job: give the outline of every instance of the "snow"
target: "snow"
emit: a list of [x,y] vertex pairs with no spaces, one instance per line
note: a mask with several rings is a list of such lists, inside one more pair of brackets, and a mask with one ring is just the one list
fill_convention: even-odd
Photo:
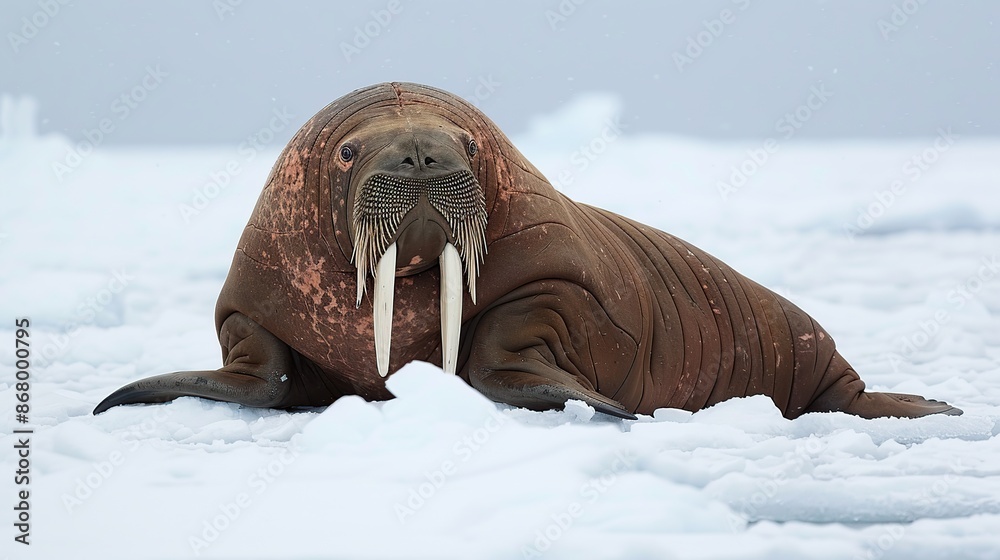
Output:
[[[660,135],[630,135],[616,98],[590,94],[538,119],[514,143],[569,196],[642,220],[687,239],[801,305],[827,329],[870,387],[943,399],[966,410],[964,416],[865,420],[834,412],[785,420],[765,396],[736,399],[696,413],[664,409],[635,421],[614,420],[574,401],[565,410],[540,413],[495,404],[431,365],[412,363],[386,381],[396,400],[371,403],[349,396],[324,409],[284,412],[185,398],[164,405],[120,407],[94,418],[89,412],[101,398],[128,381],[160,372],[219,367],[212,311],[234,248],[280,146],[252,154],[234,148],[121,149],[103,146],[74,160],[70,151],[89,152],[58,137],[35,137],[31,100],[4,100],[0,151],[3,203],[0,207],[0,361],[13,363],[13,317],[30,316],[34,368],[31,389],[31,547],[3,538],[2,555],[20,558],[318,558],[1000,558],[1000,211],[1000,139],[948,137],[946,127],[920,140],[805,142],[777,138],[769,153],[763,140],[721,143]],[[9,366],[0,378],[0,462],[8,503],[13,500],[15,386]],[[753,171],[736,187],[734,167]],[[68,172],[53,171],[53,162],[72,162]]]

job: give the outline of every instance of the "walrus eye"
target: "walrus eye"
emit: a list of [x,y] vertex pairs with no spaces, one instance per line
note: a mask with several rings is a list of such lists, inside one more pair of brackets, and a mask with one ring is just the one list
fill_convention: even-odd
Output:
[[475,156],[478,152],[478,146],[475,140],[470,140],[468,146],[468,152],[470,156]]
[[347,145],[343,145],[340,150],[340,158],[345,162],[350,162],[353,158],[354,154],[352,149]]

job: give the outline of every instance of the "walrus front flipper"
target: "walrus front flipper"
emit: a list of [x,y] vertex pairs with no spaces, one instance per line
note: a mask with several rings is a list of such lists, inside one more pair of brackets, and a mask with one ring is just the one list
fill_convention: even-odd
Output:
[[126,385],[105,398],[94,410],[95,416],[114,406],[125,404],[166,402],[182,396],[194,396],[258,407],[278,407],[293,404],[284,402],[291,391],[291,376],[295,370],[292,351],[287,345],[243,314],[235,313],[227,317],[220,330],[220,340],[224,355],[224,367],[213,371],[190,371],[165,374],[144,379]]
[[473,387],[492,400],[533,410],[562,409],[568,400],[580,400],[602,413],[625,419],[637,419],[623,404],[598,392],[586,376],[570,371],[576,369],[567,355],[572,349],[573,339],[560,312],[562,303],[573,301],[572,287],[568,293],[554,293],[567,285],[526,286],[522,296],[490,310],[481,317],[471,338],[472,343],[468,360],[463,369]]
[[488,371],[470,375],[471,385],[492,400],[533,410],[547,410],[563,407],[568,400],[580,400],[593,407],[596,411],[620,418],[635,420],[636,416],[629,412],[619,403],[582,387],[575,387],[545,378],[535,374],[517,371]]

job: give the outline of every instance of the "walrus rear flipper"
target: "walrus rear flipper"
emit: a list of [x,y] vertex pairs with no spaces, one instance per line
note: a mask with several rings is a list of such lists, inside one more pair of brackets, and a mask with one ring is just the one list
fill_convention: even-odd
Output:
[[893,417],[916,418],[933,414],[962,415],[963,411],[944,402],[927,399],[917,395],[894,393],[866,392],[864,383],[853,369],[838,352],[834,356],[827,371],[835,380],[818,395],[804,412],[828,412],[839,411],[865,418]]
[[224,355],[224,367],[213,371],[190,371],[165,374],[143,379],[124,386],[105,398],[92,412],[96,415],[121,404],[162,403],[183,396],[194,396],[258,407],[277,407],[295,405],[286,401],[292,386],[290,378],[295,370],[292,351],[285,343],[244,315],[235,312],[227,318],[220,329],[220,339]]
[[861,394],[857,400],[847,412],[868,418],[891,416],[914,418],[934,414],[954,415],[955,416],[962,415],[963,411],[945,402],[929,399],[916,395],[892,393],[866,392]]

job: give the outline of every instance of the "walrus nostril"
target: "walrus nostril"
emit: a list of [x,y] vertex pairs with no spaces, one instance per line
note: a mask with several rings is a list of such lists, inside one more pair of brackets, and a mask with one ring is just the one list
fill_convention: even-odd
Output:
[[401,163],[401,165],[413,167],[416,165],[411,157],[406,157]]
[[437,163],[433,158],[429,157],[425,157],[424,161],[424,165],[429,167]]

